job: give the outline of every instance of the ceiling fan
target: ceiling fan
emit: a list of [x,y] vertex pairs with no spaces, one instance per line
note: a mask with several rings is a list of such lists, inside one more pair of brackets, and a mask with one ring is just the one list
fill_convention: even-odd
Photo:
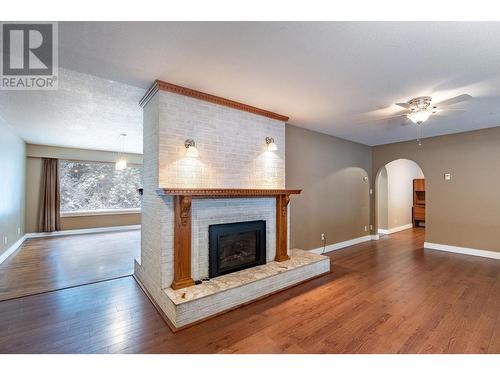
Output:
[[420,125],[429,119],[433,115],[442,111],[464,111],[461,109],[446,108],[446,107],[472,98],[472,96],[468,94],[463,94],[440,102],[436,104],[432,103],[432,96],[423,96],[414,98],[405,103],[394,103],[406,110],[402,113],[397,115],[396,117],[405,117],[415,124]]
[[395,115],[380,119],[384,120],[402,117],[408,119],[413,123],[417,125],[417,139],[419,146],[421,145],[422,129],[422,124],[428,120],[431,116],[444,111],[458,111],[463,112],[463,109],[447,108],[446,107],[471,99],[473,97],[468,94],[462,94],[433,104],[431,96],[422,96],[411,99],[408,102],[394,103],[398,106],[405,109]]

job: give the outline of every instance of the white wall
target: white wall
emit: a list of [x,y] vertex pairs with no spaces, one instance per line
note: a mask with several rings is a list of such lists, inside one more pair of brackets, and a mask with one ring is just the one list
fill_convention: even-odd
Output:
[[[411,216],[413,201],[413,179],[424,178],[422,170],[415,162],[405,159],[398,159],[387,164],[385,169],[388,178],[384,179],[383,170],[379,174],[377,185],[379,192],[377,193],[378,205],[377,203],[379,229],[384,229],[389,230],[403,226],[408,225],[412,223],[412,216]],[[384,205],[384,191],[387,191],[387,203]],[[388,187],[380,186],[385,183]],[[387,213],[383,212],[386,208]],[[384,227],[385,222],[388,226]]]
[[[285,126],[284,122],[188,97],[168,92],[159,92],[159,182],[161,187],[180,188],[285,188]],[[194,139],[199,153],[199,159],[186,158],[184,143],[185,139]],[[266,152],[265,137],[273,137],[278,148],[277,152]],[[148,146],[145,142],[144,147]]]
[[9,249],[18,239],[24,235],[25,180],[26,150],[25,142],[13,132],[12,128],[0,118],[0,169],[1,173],[0,186],[0,260],[7,249]]

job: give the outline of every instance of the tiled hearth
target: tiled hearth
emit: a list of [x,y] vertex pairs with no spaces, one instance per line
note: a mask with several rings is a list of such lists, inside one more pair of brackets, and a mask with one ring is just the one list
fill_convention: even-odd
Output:
[[[137,260],[134,275],[173,329],[181,328],[329,271],[329,258],[298,250],[289,250],[288,210],[290,194],[299,194],[300,190],[285,190],[285,117],[234,102],[170,85],[156,84],[142,102],[144,110],[144,157],[144,190],[142,208],[141,258]],[[266,223],[266,264],[223,275],[195,285],[195,281],[206,278],[208,271],[208,225],[250,221],[263,219]],[[184,143],[186,139],[194,139],[200,158],[187,158]],[[267,151],[266,137],[273,138],[278,149]],[[193,195],[193,190],[210,190],[212,197]]]
[[219,313],[260,297],[265,296],[322,274],[329,272],[329,258],[306,251],[295,249],[291,251],[290,259],[282,262],[273,262],[218,277],[191,287],[174,290],[170,288],[165,289],[165,292],[177,308],[175,325],[182,326]]

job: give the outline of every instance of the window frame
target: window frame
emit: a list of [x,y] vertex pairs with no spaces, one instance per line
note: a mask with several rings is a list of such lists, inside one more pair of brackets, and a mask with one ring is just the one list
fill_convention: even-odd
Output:
[[[137,208],[109,209],[86,210],[72,211],[62,211],[62,206],[60,209],[60,218],[71,217],[81,217],[96,216],[117,215],[121,215],[134,214],[141,213],[141,207]],[[108,164],[113,165],[116,163],[110,161],[88,160],[62,158],[58,160],[59,176],[59,184],[62,176],[60,172],[60,165],[59,163],[64,162],[87,163],[90,164]],[[141,168],[143,174],[143,164],[133,163],[127,163],[127,167],[132,167]]]

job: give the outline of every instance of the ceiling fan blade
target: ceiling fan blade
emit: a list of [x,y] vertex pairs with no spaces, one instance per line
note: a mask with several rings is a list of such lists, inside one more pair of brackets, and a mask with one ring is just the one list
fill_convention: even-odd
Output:
[[410,108],[410,104],[408,103],[394,103],[397,105],[404,108],[408,109]]
[[463,94],[440,102],[436,104],[435,105],[439,107],[442,106],[446,106],[451,105],[464,101],[472,99],[472,96],[468,94]]
[[445,108],[443,109],[439,109],[432,115],[442,116],[446,116],[448,112],[461,113],[466,112],[466,110],[462,109],[455,109],[449,108]]
[[391,119],[398,118],[406,117],[407,116],[406,112],[405,114],[400,114],[387,117],[378,119],[379,120],[387,120]]

